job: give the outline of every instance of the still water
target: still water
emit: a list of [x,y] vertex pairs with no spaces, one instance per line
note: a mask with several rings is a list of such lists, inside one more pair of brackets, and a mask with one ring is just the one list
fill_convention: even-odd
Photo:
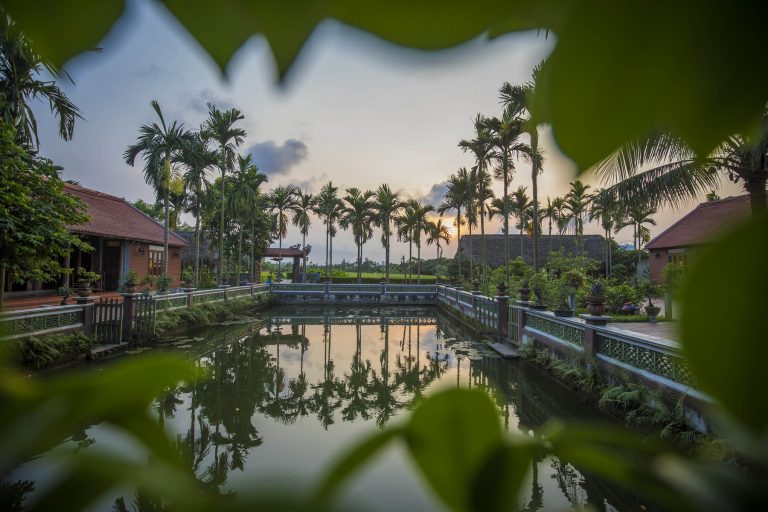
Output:
[[[486,389],[496,403],[506,431],[530,433],[552,418],[606,420],[601,413],[529,364],[504,360],[433,308],[338,309],[334,310],[275,308],[249,321],[224,325],[164,340],[165,350],[181,351],[210,373],[208,380],[180,385],[158,401],[154,413],[185,450],[198,478],[215,492],[228,493],[281,486],[294,492],[309,492],[331,460],[357,440],[376,429],[400,420],[419,398],[446,387]],[[551,456],[535,461],[520,504],[526,510],[562,510],[591,504],[597,510],[640,510],[638,499]],[[350,482],[340,502],[374,511],[407,510],[442,510],[399,445],[393,445]],[[69,449],[111,442],[111,434],[94,425],[58,448]],[[47,471],[45,454],[14,472],[12,480],[44,480]],[[104,501],[104,509],[110,511],[114,498]],[[130,493],[125,494],[126,503],[133,501]]]

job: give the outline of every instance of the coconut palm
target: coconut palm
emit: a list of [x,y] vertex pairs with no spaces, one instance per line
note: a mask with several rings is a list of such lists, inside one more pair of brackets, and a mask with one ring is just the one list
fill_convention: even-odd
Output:
[[316,213],[323,218],[326,228],[326,274],[327,278],[331,279],[332,264],[332,242],[336,232],[336,223],[341,217],[343,209],[343,204],[337,195],[338,191],[338,187],[333,186],[332,182],[329,182],[322,187],[318,197],[316,208]]
[[[507,198],[509,194],[509,187],[514,169],[513,158],[530,154],[530,146],[520,141],[519,137],[523,132],[522,121],[506,109],[500,118],[485,118],[483,125],[490,131],[492,144],[494,148],[493,158],[499,165],[495,170],[495,177],[503,181],[503,197]],[[504,218],[505,248],[504,252],[506,285],[508,289],[510,285],[509,262],[509,202],[501,201],[503,209],[502,214]]]
[[171,163],[182,149],[187,136],[182,124],[173,121],[170,125],[166,123],[159,104],[156,100],[152,100],[151,105],[161,122],[142,125],[139,130],[139,136],[136,143],[128,147],[124,153],[124,160],[128,165],[133,166],[138,155],[143,153],[144,165],[144,180],[155,189],[157,196],[162,197],[164,210],[163,261],[163,274],[168,274],[168,252],[170,192],[170,185],[172,177]]
[[375,210],[375,225],[382,228],[381,242],[385,250],[385,280],[389,283],[390,257],[390,244],[392,232],[392,221],[398,214],[402,206],[402,202],[398,193],[392,191],[388,184],[383,184],[378,187],[375,194],[373,206]]
[[196,285],[199,279],[200,255],[200,232],[201,204],[205,190],[209,185],[207,178],[208,171],[216,165],[217,160],[216,153],[211,150],[203,137],[197,132],[189,132],[184,138],[179,152],[177,153],[175,161],[187,168],[182,176],[186,184],[187,189],[191,195],[189,209],[195,216],[195,258],[193,268],[193,278]]
[[238,252],[236,274],[236,281],[239,285],[243,258],[242,249],[243,238],[246,227],[250,224],[252,238],[251,243],[250,267],[255,280],[255,249],[257,242],[256,221],[267,204],[267,200],[260,190],[260,186],[268,180],[267,176],[259,171],[253,161],[251,154],[244,156],[238,154],[236,170],[233,174],[233,182],[234,188],[230,200],[233,204],[233,212],[236,216],[239,227],[238,232]]
[[[0,13],[0,119],[16,129],[16,139],[19,145],[39,147],[37,123],[32,106],[33,99],[47,101],[51,111],[58,120],[59,136],[65,140],[72,139],[76,118],[83,118],[79,110],[56,84],[56,79],[64,78],[72,82],[68,74],[62,72],[34,51],[25,36],[5,13]],[[46,71],[54,80],[40,80],[39,74]]]
[[668,132],[663,132],[629,142],[612,155],[595,167],[595,171],[609,186],[606,191],[620,204],[639,204],[655,208],[666,206],[678,207],[680,203],[700,196],[718,187],[723,176],[734,182],[741,184],[749,195],[753,214],[765,211],[768,207],[766,188],[768,181],[768,108],[764,108],[760,124],[753,135],[735,134],[724,141],[709,155],[698,155],[680,138]]
[[298,190],[294,207],[293,224],[299,228],[302,235],[302,247],[305,252],[302,268],[302,274],[306,280],[306,270],[307,260],[306,255],[307,251],[306,240],[311,224],[311,218],[310,214],[314,212],[317,204],[317,197],[309,193],[304,193]]
[[344,229],[351,229],[357,250],[357,283],[361,283],[361,270],[363,247],[364,243],[372,238],[374,232],[372,228],[375,216],[374,202],[373,199],[375,195],[373,191],[361,191],[356,188],[348,188],[344,200],[346,204],[340,220],[340,226]]
[[[437,211],[441,216],[452,210],[456,211],[457,240],[460,246],[461,240],[461,226],[463,222],[462,211],[465,207],[470,191],[470,183],[469,174],[466,169],[461,167],[456,174],[451,174],[448,180],[448,188],[442,204],[438,207]],[[459,269],[459,281],[462,277],[462,255],[459,247],[457,250]]]
[[225,183],[224,176],[233,169],[236,153],[236,149],[244,140],[246,133],[243,129],[233,125],[244,118],[240,111],[234,108],[224,111],[219,110],[215,105],[208,103],[208,117],[203,125],[202,134],[205,139],[213,141],[216,145],[218,154],[218,164],[221,174],[221,199],[219,233],[219,251],[217,275],[218,284],[223,284],[224,252],[224,226],[225,204]]
[[[275,229],[278,239],[280,252],[282,252],[282,240],[286,237],[290,213],[295,213],[296,197],[299,192],[299,190],[293,186],[278,186],[270,193],[269,200],[271,208],[276,215],[275,223],[276,229]],[[278,283],[282,280],[281,266],[282,260],[282,254],[278,258]]]
[[428,245],[436,244],[436,255],[438,266],[440,261],[442,249],[441,248],[441,242],[449,243],[451,238],[450,230],[448,228],[443,222],[443,218],[441,217],[434,221],[429,221],[427,231],[427,237],[426,241]]
[[[513,86],[505,82],[500,89],[500,98],[503,105],[513,117],[519,118],[522,122],[521,127],[522,131],[528,134],[530,138],[530,151],[527,156],[531,163],[532,199],[533,219],[538,219],[538,176],[543,170],[543,156],[539,148],[539,138],[538,129],[541,123],[533,116],[531,107],[536,89],[536,82],[542,64],[538,64],[533,71],[531,80],[522,85]],[[534,221],[532,234],[533,242],[533,266],[535,272],[539,270],[539,226]]]

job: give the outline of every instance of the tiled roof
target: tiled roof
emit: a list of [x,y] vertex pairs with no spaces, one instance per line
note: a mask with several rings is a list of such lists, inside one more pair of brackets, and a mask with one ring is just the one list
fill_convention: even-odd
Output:
[[271,247],[264,250],[263,257],[301,257],[305,254],[301,249],[291,247],[279,249],[280,248]]
[[748,194],[714,201],[705,202],[700,204],[690,212],[653,239],[646,245],[646,249],[662,249],[702,245],[710,241],[726,227],[733,225],[748,216],[750,212],[750,202]]
[[[89,235],[119,239],[132,240],[159,244],[163,244],[163,226],[136,208],[124,199],[76,185],[65,183],[65,192],[82,200],[87,206],[87,210],[90,220],[84,224],[69,226],[70,231],[78,234]],[[172,232],[169,232],[169,246],[183,246],[187,243]]]

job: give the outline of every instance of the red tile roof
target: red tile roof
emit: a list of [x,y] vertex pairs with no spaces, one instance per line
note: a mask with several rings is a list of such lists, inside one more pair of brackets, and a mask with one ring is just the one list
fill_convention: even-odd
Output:
[[703,202],[686,215],[650,241],[646,246],[648,250],[695,246],[707,243],[727,227],[733,225],[748,216],[750,212],[750,202],[748,194],[743,196],[729,197],[722,200]]
[[280,248],[271,247],[264,250],[263,257],[302,257],[305,253],[300,249],[291,247],[279,249]]
[[[90,220],[84,224],[69,226],[70,231],[78,234],[129,240],[135,240],[143,242],[163,244],[163,226],[136,208],[124,199],[76,185],[65,183],[65,192],[82,200],[87,206],[87,210]],[[185,246],[186,242],[172,232],[169,232],[169,246]]]

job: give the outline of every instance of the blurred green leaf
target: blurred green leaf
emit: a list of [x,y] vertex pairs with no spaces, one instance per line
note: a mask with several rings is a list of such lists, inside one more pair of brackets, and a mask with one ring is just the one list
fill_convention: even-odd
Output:
[[58,0],[2,0],[2,6],[14,19],[33,43],[35,49],[55,66],[60,67],[69,59],[81,53],[94,49],[107,34],[124,11],[124,0],[69,0],[65,2]]
[[[766,339],[766,328],[763,317],[768,309],[768,269],[764,260],[768,252],[768,218],[764,215],[752,219],[730,232],[715,243],[697,253],[685,278],[681,294],[683,309],[680,325],[681,339],[688,363],[702,389],[716,399],[729,413],[758,434],[765,434],[768,427],[768,409],[763,404],[768,388],[764,373],[768,354]],[[718,303],[727,306],[718,314],[713,316],[713,306]]]
[[[543,122],[550,122],[558,145],[584,171],[632,138],[663,127],[680,134],[700,155],[705,155],[728,136],[755,127],[768,97],[765,87],[768,69],[761,64],[768,39],[763,25],[768,16],[768,3],[734,0],[725,10],[720,4],[681,0],[673,3],[660,0],[617,2],[610,0],[531,0],[427,1],[357,2],[350,0],[305,0],[294,2],[223,0],[218,2],[169,0],[162,2],[223,70],[234,54],[252,35],[265,35],[273,51],[280,78],[284,76],[317,24],[330,17],[400,45],[429,51],[452,47],[482,35],[497,37],[512,31],[539,29],[557,39],[556,47],[539,75],[533,114]],[[58,64],[98,43],[122,8],[122,2],[43,2],[4,1],[4,6],[30,36],[42,54]],[[733,76],[749,77],[735,82]]]
[[429,397],[416,408],[406,429],[406,440],[412,457],[437,495],[453,510],[469,510],[471,506],[471,492],[476,473],[490,456],[502,443],[502,433],[499,414],[486,392],[454,389]]
[[338,489],[341,485],[384,447],[403,433],[401,429],[389,428],[375,433],[356,445],[332,465],[316,492],[316,498],[320,503],[327,501]]
[[475,476],[472,488],[472,510],[487,512],[514,510],[518,501],[518,497],[521,487],[536,456],[543,449],[538,439],[517,437],[509,444],[499,445],[487,459]]

